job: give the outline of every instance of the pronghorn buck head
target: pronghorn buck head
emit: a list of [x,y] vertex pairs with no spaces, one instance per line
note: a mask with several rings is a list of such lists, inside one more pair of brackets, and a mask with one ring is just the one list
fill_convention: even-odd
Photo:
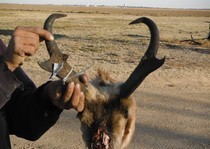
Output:
[[[163,65],[165,58],[159,60],[156,57],[159,45],[159,34],[158,29],[156,25],[151,19],[144,17],[135,20],[130,23],[130,25],[139,23],[143,23],[147,25],[150,31],[151,37],[150,41],[149,46],[144,55],[141,59],[138,65],[125,82],[118,82],[110,77],[108,73],[102,70],[98,70],[98,75],[86,85],[82,84],[81,85],[86,97],[84,112],[78,113],[78,117],[81,122],[81,128],[83,133],[83,137],[89,149],[122,149],[126,147],[129,143],[131,139],[135,129],[136,113],[136,106],[134,98],[131,95],[142,82],[149,74],[157,69]],[[72,81],[80,82],[78,81],[78,77],[73,77],[76,73],[72,68],[67,62],[68,55],[62,53],[57,44],[55,40],[51,41],[45,41],[50,58],[49,60],[39,64],[42,68],[52,73],[52,65],[57,64],[62,64],[62,68],[55,75],[61,79],[65,78],[65,82]],[[66,16],[67,15],[61,14],[51,14],[45,22],[44,28],[52,33],[52,25],[55,19]]]

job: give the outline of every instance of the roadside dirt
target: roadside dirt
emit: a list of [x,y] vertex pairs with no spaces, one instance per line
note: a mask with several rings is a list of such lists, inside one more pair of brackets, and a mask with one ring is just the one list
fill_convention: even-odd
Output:
[[[78,72],[91,64],[91,68],[87,70],[87,74],[91,77],[96,73],[97,68],[102,68],[109,72],[111,76],[117,80],[124,81],[135,68],[146,49],[149,41],[149,35],[148,28],[142,25],[130,26],[127,24],[137,18],[143,16],[147,16],[152,19],[157,23],[160,33],[160,47],[158,53],[159,58],[166,56],[166,62],[162,67],[147,77],[133,95],[136,99],[137,103],[137,120],[135,133],[128,149],[210,149],[210,45],[210,41],[206,41],[202,43],[202,47],[184,43],[180,44],[179,41],[189,39],[191,34],[196,38],[204,38],[209,31],[207,21],[209,21],[209,10],[193,10],[155,9],[113,8],[61,6],[48,5],[44,6],[40,5],[14,5],[0,4],[0,11],[1,20],[0,27],[0,37],[7,45],[15,26],[37,26],[42,27],[45,19],[53,12],[66,13],[69,17],[58,19],[53,26],[53,31],[55,38],[63,52],[70,55],[69,62]],[[11,140],[13,149],[84,149],[85,147],[80,129],[80,123],[74,110],[71,110],[63,112],[56,124],[37,141],[32,142],[19,138],[15,136],[11,136]],[[44,71],[38,66],[37,61],[49,58],[44,43],[40,46],[40,50],[34,56],[27,59],[23,66],[24,70],[36,84],[38,86],[48,81],[50,74]]]
[[[169,149],[173,148],[178,149],[206,149],[210,148],[210,63],[210,49],[198,47],[185,47],[181,45],[174,45],[167,43],[161,43],[158,57],[166,56],[166,62],[160,69],[149,75],[143,83],[134,94],[137,102],[137,120],[135,133],[131,143],[128,149],[152,149]],[[80,123],[76,116],[76,112],[72,110],[68,111],[64,111],[55,126],[54,126],[44,135],[38,141],[34,142],[26,141],[22,139],[12,136],[11,137],[12,144],[14,149],[84,149],[85,147],[84,143],[81,138]],[[78,68],[85,66],[82,64],[92,64],[94,60],[94,66],[87,72],[92,76],[97,68],[101,67],[110,72],[110,74],[119,80],[124,80],[128,77],[130,73],[135,67],[139,59],[139,55],[136,55],[137,51],[131,49],[127,50],[110,51],[90,52],[79,51],[74,53],[74,57],[69,61]],[[25,69],[28,73],[38,85],[43,83],[43,78],[48,78],[49,74],[43,71],[33,63],[29,61],[25,67]],[[44,77],[40,78],[41,73]],[[79,58],[80,62],[78,65],[78,59]],[[28,69],[32,67],[35,69]]]

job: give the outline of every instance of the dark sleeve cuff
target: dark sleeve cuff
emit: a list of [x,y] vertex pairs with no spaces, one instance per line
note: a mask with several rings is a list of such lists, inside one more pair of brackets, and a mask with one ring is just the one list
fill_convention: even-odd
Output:
[[4,61],[3,56],[0,56],[0,109],[8,102],[10,98],[12,93],[13,93],[15,89],[19,87],[21,84],[20,80],[19,82],[18,80],[13,72],[8,69],[7,65]]
[[18,136],[29,140],[34,141],[41,137],[46,131],[54,125],[59,118],[59,117],[61,113],[63,111],[52,104],[50,99],[46,93],[45,92],[45,86],[48,84],[46,83],[36,89],[31,91],[31,90],[32,89],[28,88],[22,91],[16,90],[12,97],[12,98],[8,103],[5,108],[7,108],[7,116],[8,120],[7,120],[10,132],[10,134],[14,134]]
[[51,101],[51,100],[48,94],[46,93],[45,88],[45,86],[50,82],[48,82],[44,84],[38,88],[36,92],[38,95],[38,99],[40,100],[40,104],[43,108],[44,110],[45,108],[45,116],[51,116],[56,114],[60,114],[63,110],[59,108],[54,105],[53,104]]
[[9,70],[4,70],[6,71],[0,70],[0,109],[5,105],[7,101],[9,101],[10,98],[12,93],[13,93],[15,89],[21,86],[21,82],[18,81],[15,76],[14,73]]

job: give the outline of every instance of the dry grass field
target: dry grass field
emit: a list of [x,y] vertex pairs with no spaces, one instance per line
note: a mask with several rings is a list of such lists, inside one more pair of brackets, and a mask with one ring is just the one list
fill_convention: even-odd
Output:
[[[147,78],[134,94],[137,101],[137,121],[135,135],[128,149],[210,149],[210,41],[204,40],[198,40],[202,45],[198,45],[188,42],[180,42],[180,40],[190,39],[191,33],[195,39],[205,38],[209,32],[208,25],[205,21],[210,21],[210,10],[188,10],[166,9],[138,8],[86,7],[70,6],[38,5],[14,5],[0,4],[0,38],[7,44],[11,36],[12,32],[16,26],[37,26],[42,27],[45,20],[50,14],[56,12],[68,14],[68,16],[55,21],[53,30],[56,39],[63,52],[70,55],[69,61],[78,71],[89,65],[93,66],[86,72],[92,77],[98,68],[102,68],[110,72],[111,75],[118,80],[125,80],[133,70],[138,63],[148,45],[149,39],[149,30],[143,25],[135,25],[129,26],[128,23],[137,18],[143,16],[149,17],[157,23],[160,33],[161,40],[158,57],[166,56],[166,62],[163,67],[156,71]],[[37,142],[31,142],[12,136],[11,137],[13,149],[85,149],[81,136],[80,125],[74,110],[63,112],[58,122],[44,135]],[[23,66],[24,69],[36,84],[38,86],[48,80],[50,74],[44,71],[38,66],[37,62],[49,58],[44,43],[42,43],[40,49],[35,56],[28,58]]]

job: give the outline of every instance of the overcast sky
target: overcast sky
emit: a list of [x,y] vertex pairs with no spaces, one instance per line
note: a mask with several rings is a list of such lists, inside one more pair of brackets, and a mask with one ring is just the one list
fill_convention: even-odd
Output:
[[201,8],[210,9],[210,0],[0,0],[0,3],[12,3],[31,4],[57,4],[64,5],[62,4],[75,5],[101,5],[114,6],[118,5],[119,6],[123,6],[124,4],[128,6],[135,6],[154,7],[175,8]]

